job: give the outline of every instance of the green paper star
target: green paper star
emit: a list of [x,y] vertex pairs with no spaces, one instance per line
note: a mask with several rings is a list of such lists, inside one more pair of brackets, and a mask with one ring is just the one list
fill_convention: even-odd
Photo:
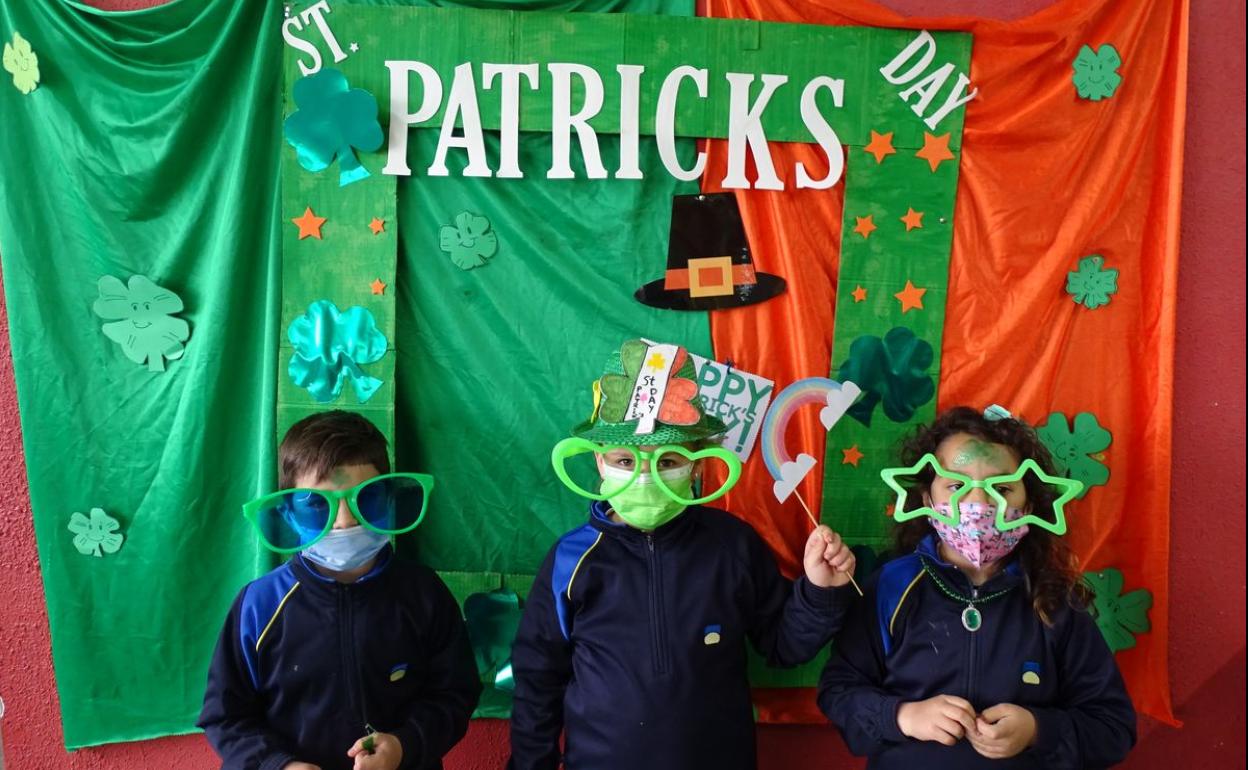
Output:
[[1112,97],[1123,79],[1116,71],[1122,63],[1121,57],[1112,44],[1105,43],[1097,51],[1087,45],[1083,45],[1072,64],[1073,71],[1072,80],[1080,97],[1094,101]]
[[1111,296],[1117,292],[1118,269],[1103,269],[1104,257],[1095,254],[1079,260],[1077,270],[1068,272],[1066,290],[1075,302],[1093,310],[1109,303]]
[[457,215],[454,220],[454,225],[443,226],[440,230],[440,249],[449,254],[455,265],[464,270],[468,270],[485,265],[487,260],[495,255],[498,249],[497,234],[491,230],[491,223],[486,217],[465,211]]
[[1046,424],[1036,430],[1037,435],[1050,451],[1056,470],[1059,474],[1082,482],[1083,490],[1077,497],[1082,498],[1094,486],[1104,485],[1109,480],[1110,470],[1094,456],[1108,448],[1112,440],[1110,432],[1099,425],[1094,414],[1085,412],[1075,415],[1072,429],[1068,427],[1066,417],[1061,413],[1054,413],[1050,415]]
[[38,57],[33,50],[29,42],[19,33],[15,31],[11,44],[6,42],[4,46],[2,59],[4,69],[12,75],[14,85],[22,94],[28,94],[37,88],[40,81],[40,73],[38,65]]
[[105,513],[101,508],[91,508],[89,517],[79,512],[74,512],[67,527],[70,532],[74,533],[73,544],[80,554],[102,557],[104,553],[112,554],[118,552],[125,537],[116,531],[120,528],[119,522]]
[[1121,596],[1124,581],[1122,573],[1117,568],[1107,568],[1098,572],[1085,572],[1084,577],[1094,593],[1093,608],[1097,624],[1111,650],[1115,652],[1135,647],[1137,635],[1147,632],[1152,628],[1147,615],[1153,600],[1151,592],[1145,589],[1137,589]]

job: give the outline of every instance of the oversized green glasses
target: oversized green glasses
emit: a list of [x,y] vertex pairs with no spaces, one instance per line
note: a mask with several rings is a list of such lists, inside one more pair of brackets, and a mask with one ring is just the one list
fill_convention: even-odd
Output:
[[[568,438],[559,442],[552,451],[552,464],[559,479],[576,494],[592,500],[601,501],[615,496],[635,483],[641,475],[642,460],[649,463],[649,479],[674,501],[686,505],[699,505],[722,497],[735,485],[741,474],[741,461],[731,451],[717,447],[693,451],[676,444],[660,446],[651,451],[644,451],[633,445],[602,445],[580,438]],[[723,484],[699,497],[687,497],[674,490],[669,482],[673,475],[679,476],[684,468],[691,471],[693,463],[706,459],[722,462],[725,468]],[[603,456],[604,463],[617,470],[616,478],[603,479],[598,475],[595,456]]]

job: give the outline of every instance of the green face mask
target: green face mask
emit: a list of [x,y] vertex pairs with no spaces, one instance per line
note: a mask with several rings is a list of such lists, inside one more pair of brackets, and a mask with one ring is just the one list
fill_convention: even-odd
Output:
[[[642,475],[623,489],[607,498],[612,510],[629,525],[645,531],[651,531],[674,519],[686,509],[686,505],[674,499],[647,475]],[[692,466],[661,472],[663,481],[672,492],[685,499],[691,498],[692,488]],[[635,475],[631,471],[605,466],[602,469],[603,489],[615,489]]]

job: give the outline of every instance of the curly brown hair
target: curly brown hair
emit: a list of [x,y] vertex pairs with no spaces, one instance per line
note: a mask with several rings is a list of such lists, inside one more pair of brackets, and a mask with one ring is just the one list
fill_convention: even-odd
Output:
[[[1024,574],[1035,612],[1045,625],[1052,625],[1054,616],[1063,606],[1091,607],[1092,593],[1079,572],[1077,558],[1064,538],[1037,527],[1031,527],[1010,558],[1016,558]],[[929,425],[920,427],[901,444],[900,453],[902,465],[912,465],[928,453],[934,454],[944,440],[958,433],[965,433],[985,441],[1010,447],[1021,461],[1033,459],[1045,473],[1053,474],[1053,462],[1047,449],[1030,426],[1014,418],[989,419],[977,410],[967,407],[955,407],[944,412]],[[893,531],[897,554],[911,553],[925,537],[934,532],[929,519],[924,517],[899,523]],[[1030,473],[1023,480],[1031,512],[1043,518],[1051,518],[1055,496],[1051,487]],[[925,466],[907,493],[906,510],[924,506],[922,495],[936,477],[930,466]]]

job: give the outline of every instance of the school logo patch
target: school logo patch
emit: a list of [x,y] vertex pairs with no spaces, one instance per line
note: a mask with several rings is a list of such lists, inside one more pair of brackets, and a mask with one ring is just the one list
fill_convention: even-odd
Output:
[[709,646],[717,644],[721,641],[721,625],[709,625],[704,628],[704,635],[703,640],[705,645]]
[[406,663],[401,663],[392,668],[389,674],[389,680],[392,682],[397,682],[401,680],[405,677],[408,666]]
[[1027,684],[1034,685],[1040,684],[1040,667],[1037,662],[1027,661],[1023,663],[1022,681]]

